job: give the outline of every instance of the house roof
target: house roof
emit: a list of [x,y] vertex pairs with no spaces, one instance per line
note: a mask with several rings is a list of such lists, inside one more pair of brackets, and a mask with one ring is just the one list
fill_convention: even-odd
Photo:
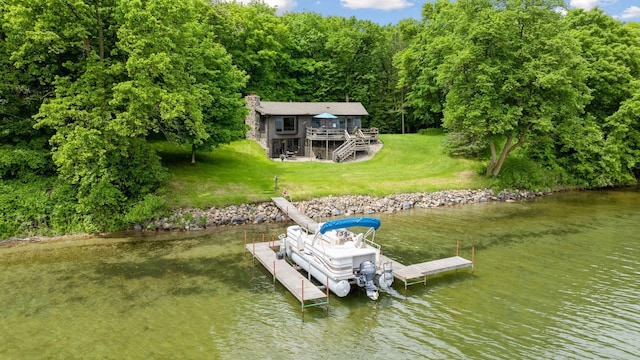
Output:
[[364,106],[359,102],[279,102],[261,101],[259,106],[255,107],[256,111],[263,115],[316,115],[326,112],[338,116],[369,115]]

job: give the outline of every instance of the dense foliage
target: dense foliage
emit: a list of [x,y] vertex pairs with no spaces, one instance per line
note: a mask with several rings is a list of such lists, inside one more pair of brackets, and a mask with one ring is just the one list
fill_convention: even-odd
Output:
[[364,124],[390,134],[440,128],[448,133],[446,144],[452,155],[486,159],[485,173],[503,186],[552,188],[558,186],[597,187],[636,184],[640,175],[640,24],[620,22],[598,10],[568,10],[563,0],[440,0],[424,4],[422,21],[408,19],[386,27],[368,21],[304,12],[277,16],[275,10],[257,0],[248,5],[227,1],[184,0],[5,0],[0,3],[0,165],[1,206],[0,236],[120,229],[166,209],[161,191],[169,176],[160,158],[149,145],[149,140],[161,138],[191,147],[191,163],[196,161],[195,154],[243,137],[246,111],[243,96],[253,92],[271,101],[361,101],[370,113]]
[[[640,77],[640,37],[636,27],[619,22],[597,9],[586,12],[582,10],[559,11],[566,7],[562,0],[462,0],[455,2],[441,0],[425,5],[420,29],[412,43],[395,57],[400,73],[400,85],[409,89],[406,98],[410,113],[440,120],[449,134],[448,143],[451,153],[487,158],[486,175],[494,177],[506,186],[523,186],[521,181],[511,181],[515,176],[499,176],[509,155],[532,161],[535,166],[524,166],[520,177],[554,179],[553,183],[529,181],[524,186],[552,187],[559,186],[602,187],[637,183],[640,166],[638,162],[640,120],[637,113],[638,81]],[[534,168],[545,176],[528,173]],[[511,166],[510,175],[519,167]]]
[[[30,181],[27,172],[46,174],[56,173],[60,180],[48,182],[54,193],[59,186],[72,195],[64,198],[68,201],[42,207],[38,212],[45,220],[44,228],[51,227],[56,231],[68,231],[67,226],[57,226],[54,217],[55,206],[64,207],[78,230],[85,231],[115,230],[123,227],[123,216],[135,205],[160,188],[168,174],[146,140],[153,133],[162,133],[168,140],[192,144],[194,148],[227,143],[243,135],[246,110],[241,92],[247,76],[235,66],[223,46],[218,43],[206,16],[209,5],[199,1],[133,0],[78,1],[10,0],[2,3],[2,68],[5,81],[2,88],[1,173],[4,181]],[[3,223],[2,236],[26,229]],[[14,196],[23,198],[25,194],[19,189]],[[42,221],[32,227],[36,231],[43,226]]]

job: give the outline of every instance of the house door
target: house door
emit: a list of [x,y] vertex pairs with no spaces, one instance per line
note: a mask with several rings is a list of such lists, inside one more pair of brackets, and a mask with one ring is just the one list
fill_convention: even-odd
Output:
[[272,140],[271,149],[271,154],[270,154],[272,158],[276,158],[280,156],[280,154],[284,154],[284,149],[283,147],[282,140],[278,139],[274,139]]

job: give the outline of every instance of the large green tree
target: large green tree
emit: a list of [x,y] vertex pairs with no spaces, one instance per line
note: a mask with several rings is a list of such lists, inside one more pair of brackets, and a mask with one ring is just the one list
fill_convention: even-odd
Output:
[[578,43],[569,36],[557,8],[564,4],[560,1],[539,0],[469,1],[450,2],[441,0],[433,4],[426,4],[423,12],[425,36],[417,36],[420,42],[410,49],[411,57],[404,62],[410,65],[408,73],[418,71],[415,81],[425,81],[410,91],[421,91],[428,99],[410,94],[409,100],[414,108],[433,112],[438,110],[438,101],[442,103],[443,125],[450,131],[464,134],[465,138],[485,140],[489,144],[490,156],[486,171],[487,176],[498,176],[507,156],[527,142],[538,141],[552,134],[563,122],[577,120],[589,98],[588,90],[584,84],[585,70]]
[[209,148],[218,144],[227,143],[242,136],[246,130],[242,122],[247,111],[240,93],[246,81],[245,75],[234,67],[231,58],[220,44],[216,42],[212,27],[207,25],[206,16],[209,6],[200,2],[177,2],[165,1],[149,2],[131,1],[120,6],[120,15],[123,20],[118,32],[117,50],[127,57],[124,66],[127,79],[114,85],[112,105],[121,110],[115,118],[121,129],[130,129],[133,136],[141,135],[146,136],[149,131],[162,132],[169,140],[192,144],[192,162],[195,162],[195,150]]

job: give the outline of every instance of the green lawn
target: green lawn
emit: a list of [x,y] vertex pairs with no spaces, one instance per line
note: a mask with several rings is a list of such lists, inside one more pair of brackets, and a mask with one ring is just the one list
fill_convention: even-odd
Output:
[[[476,174],[479,163],[475,161],[448,157],[443,152],[441,144],[445,136],[406,135],[380,135],[385,146],[369,161],[336,163],[328,162],[275,161],[268,159],[260,146],[254,141],[244,140],[220,147],[209,153],[197,153],[197,164],[190,165],[190,147],[177,147],[164,141],[153,144],[172,174],[172,178],[167,187],[167,195],[172,206],[186,208],[197,207],[202,208],[259,201],[268,201],[271,197],[280,195],[283,189],[287,190],[295,200],[332,195],[363,194],[382,196],[394,193],[436,191],[440,190],[482,188],[487,186],[486,179]],[[277,174],[279,181],[279,190],[274,189],[274,178]]]

